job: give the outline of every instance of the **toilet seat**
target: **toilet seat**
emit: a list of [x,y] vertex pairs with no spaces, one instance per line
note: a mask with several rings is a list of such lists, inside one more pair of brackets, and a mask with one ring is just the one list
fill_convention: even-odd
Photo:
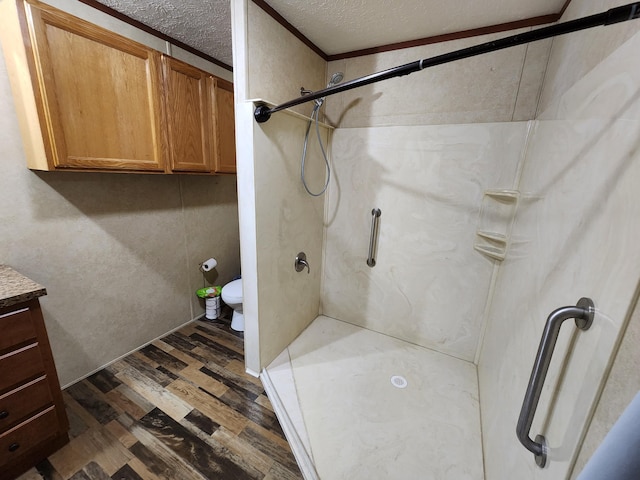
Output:
[[242,292],[242,279],[237,279],[225,285],[222,290],[222,294],[223,300],[227,303],[233,303],[235,304],[242,303],[243,299]]

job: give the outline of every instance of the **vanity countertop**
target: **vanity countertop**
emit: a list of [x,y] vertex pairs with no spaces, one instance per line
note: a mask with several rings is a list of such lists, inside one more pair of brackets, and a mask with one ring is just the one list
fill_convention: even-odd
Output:
[[5,265],[0,265],[0,308],[8,307],[15,304],[25,302],[41,296],[46,295],[46,288],[38,284]]

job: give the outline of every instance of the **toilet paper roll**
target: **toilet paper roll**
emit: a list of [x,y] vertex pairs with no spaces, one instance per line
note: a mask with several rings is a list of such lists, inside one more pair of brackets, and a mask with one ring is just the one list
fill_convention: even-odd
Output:
[[212,270],[213,269],[217,266],[217,262],[214,258],[210,258],[202,263],[201,267],[203,271],[207,272]]
[[220,297],[207,297],[205,300],[205,318],[211,320],[216,319],[220,317],[221,310],[220,301]]

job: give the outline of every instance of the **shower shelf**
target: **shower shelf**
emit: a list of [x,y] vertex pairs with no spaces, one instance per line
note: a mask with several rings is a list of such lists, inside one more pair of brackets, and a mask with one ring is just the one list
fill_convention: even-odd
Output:
[[519,191],[513,190],[502,189],[500,190],[489,190],[485,191],[484,195],[498,201],[505,203],[516,203],[518,199],[519,195]]
[[491,258],[501,261],[505,259],[506,255],[506,243],[504,247],[493,247],[485,245],[475,244],[474,247],[475,250]]
[[507,236],[504,234],[495,232],[478,230],[476,233],[478,236],[492,241],[506,244],[507,240]]
[[515,190],[499,189],[493,189],[484,191],[478,222],[478,226],[476,231],[477,239],[474,245],[475,250],[490,258],[500,261],[505,259],[509,241],[509,237],[519,196],[519,192]]

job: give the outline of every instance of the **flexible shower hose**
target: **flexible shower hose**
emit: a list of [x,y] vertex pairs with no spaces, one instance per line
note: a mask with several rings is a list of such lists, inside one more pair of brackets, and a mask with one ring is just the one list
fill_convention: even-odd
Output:
[[[326,152],[321,139],[319,128],[319,112],[322,102],[320,101],[316,101],[306,130],[303,150],[301,162],[301,179],[306,192],[310,195],[316,197],[321,196],[326,190],[330,181],[331,171]],[[325,164],[326,170],[326,180],[322,189],[319,193],[315,193],[310,190],[306,182],[305,175],[305,167],[308,143],[311,126],[315,121],[315,129],[319,144]]]

